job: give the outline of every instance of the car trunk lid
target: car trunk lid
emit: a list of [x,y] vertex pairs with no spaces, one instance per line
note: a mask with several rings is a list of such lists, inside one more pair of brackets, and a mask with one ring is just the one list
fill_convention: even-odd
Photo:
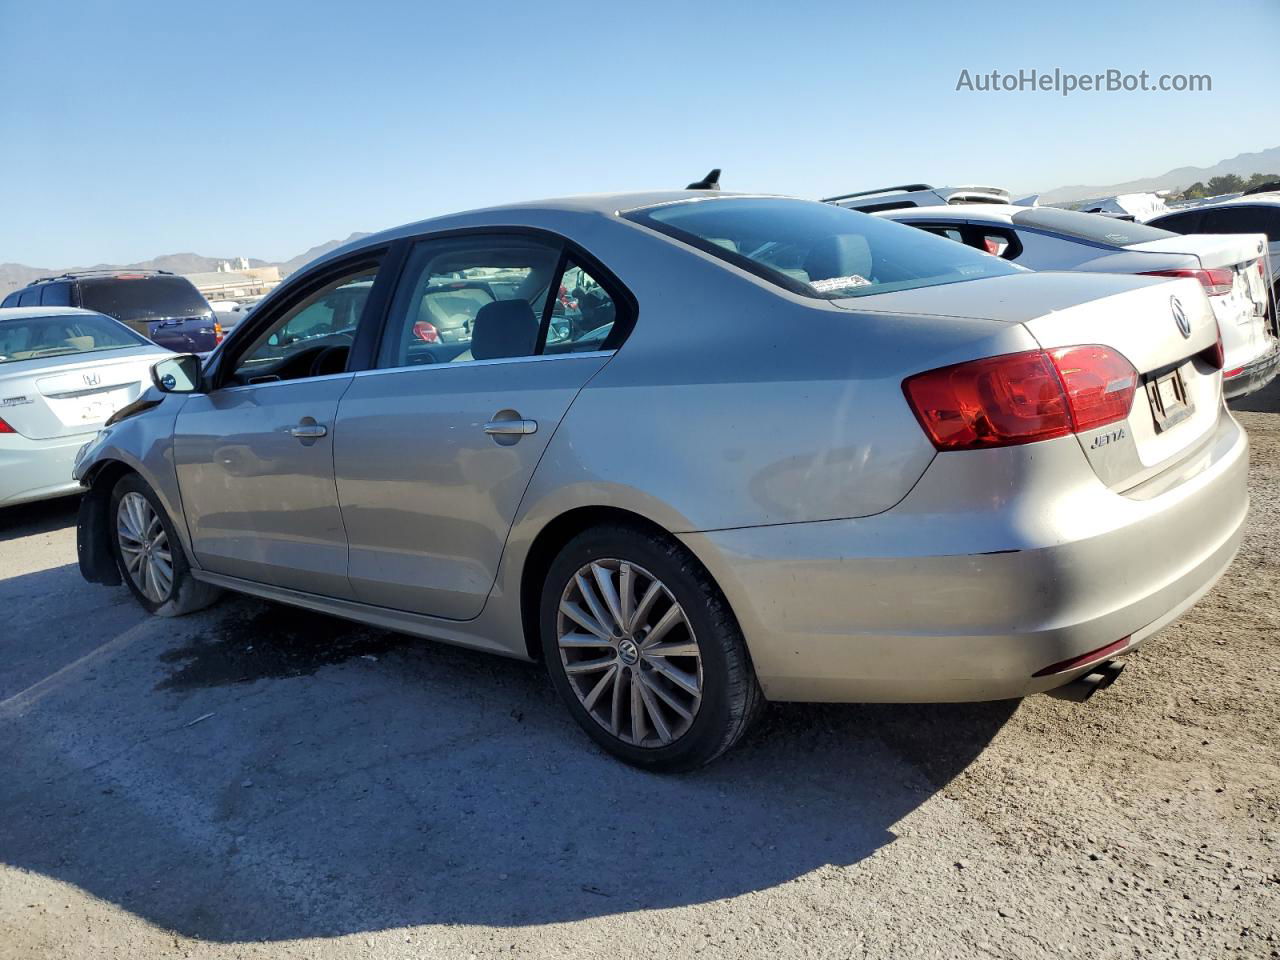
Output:
[[[844,308],[882,312],[986,318],[1023,325],[1044,349],[1099,344],[1123,354],[1138,372],[1138,387],[1128,419],[1078,433],[1083,451],[1102,482],[1122,493],[1192,456],[1210,434],[1222,408],[1221,374],[1207,358],[1218,340],[1218,326],[1203,287],[1197,280],[1126,275],[1066,273],[1045,271],[836,300]],[[1176,316],[1180,310],[1188,331],[1184,334]]]
[[150,366],[163,356],[153,347],[94,353],[64,358],[44,358],[0,364],[0,417],[25,438],[41,440],[92,432],[98,429],[112,413],[136,399],[150,384]]
[[1267,251],[1267,237],[1262,234],[1240,234],[1236,235],[1190,235],[1173,237],[1137,245],[1130,249],[1148,252],[1189,254],[1196,257],[1202,270],[1212,271],[1216,280],[1227,279],[1227,283],[1217,285],[1209,300],[1223,333],[1228,371],[1238,368],[1266,353],[1271,348],[1273,337],[1270,327]]
[[1102,344],[1124,355],[1138,372],[1138,385],[1128,419],[1081,432],[1076,437],[1098,476],[1110,487],[1122,493],[1190,457],[1211,434],[1222,409],[1221,371],[1210,360],[1219,336],[1217,321],[1202,286],[1194,279],[1173,279],[1143,286],[1029,320],[1024,325],[1045,349],[1083,344]]

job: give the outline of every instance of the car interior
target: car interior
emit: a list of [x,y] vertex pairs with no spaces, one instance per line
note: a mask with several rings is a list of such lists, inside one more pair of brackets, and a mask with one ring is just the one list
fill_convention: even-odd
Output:
[[734,198],[690,204],[674,204],[631,212],[628,217],[765,277],[796,293],[835,299],[999,275],[1016,268],[949,243],[940,245],[935,236],[832,205],[792,206],[771,198]]
[[260,335],[239,357],[229,380],[230,384],[241,385],[298,379],[342,373],[346,367],[356,328],[371,289],[376,271],[369,270],[354,277],[345,277],[306,299]]
[[48,356],[72,354],[140,346],[146,342],[111,321],[89,317],[54,317],[7,321],[0,324],[0,362],[18,361]]

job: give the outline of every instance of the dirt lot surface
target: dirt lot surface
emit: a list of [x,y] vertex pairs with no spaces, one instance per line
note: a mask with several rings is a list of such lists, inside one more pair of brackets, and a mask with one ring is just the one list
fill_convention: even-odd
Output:
[[148,619],[124,590],[85,585],[74,566],[74,506],[64,502],[0,512],[0,957],[681,957],[1280,957],[1280,612],[1280,388],[1237,406],[1253,439],[1252,516],[1242,552],[1215,592],[1133,658],[1119,684],[1084,706],[1048,699],[965,706],[773,707],[745,744],[704,772],[669,779],[640,773],[604,758],[573,725],[538,668],[373,631],[243,598],[176,622]]

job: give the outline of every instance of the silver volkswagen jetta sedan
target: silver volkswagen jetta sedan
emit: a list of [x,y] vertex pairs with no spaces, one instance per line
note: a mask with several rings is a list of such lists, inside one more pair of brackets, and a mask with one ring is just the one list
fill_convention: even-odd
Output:
[[[206,362],[180,355],[155,365],[155,389],[117,416],[82,454],[76,473],[87,488],[78,529],[81,569],[91,582],[126,583],[145,608],[163,616],[195,611],[225,588],[509,656],[543,660],[568,709],[595,740],[626,761],[653,769],[684,769],[713,759],[737,740],[765,700],[952,701],[1019,697],[1069,684],[1139,645],[1205,593],[1235,555],[1246,510],[1247,438],[1222,403],[1220,338],[1203,288],[1193,280],[1030,272],[936,236],[845,209],[795,199],[693,192],[567,199],[487,209],[396,228],[328,254],[272,293]],[[451,284],[484,294],[465,340],[423,336],[433,296]],[[328,305],[354,296],[361,304],[339,323]]]

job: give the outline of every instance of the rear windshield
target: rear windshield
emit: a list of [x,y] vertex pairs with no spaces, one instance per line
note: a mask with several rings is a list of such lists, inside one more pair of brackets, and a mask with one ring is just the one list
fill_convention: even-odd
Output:
[[682,202],[629,212],[627,218],[715,255],[795,293],[821,299],[839,299],[1011,274],[1021,269],[998,258],[916,229],[830,204],[783,198],[726,197]]
[[109,317],[77,314],[26,318],[0,321],[0,364],[45,357],[92,353],[148,345],[149,341]]
[[1119,220],[1097,214],[1042,207],[1026,209],[1014,214],[1012,219],[1015,224],[1032,228],[1038,228],[1058,234],[1100,244],[1117,247],[1126,247],[1176,236],[1172,232],[1141,224]]
[[178,276],[145,276],[134,278],[112,277],[80,281],[80,306],[100,312],[124,321],[179,318],[208,315],[211,308],[189,280]]

